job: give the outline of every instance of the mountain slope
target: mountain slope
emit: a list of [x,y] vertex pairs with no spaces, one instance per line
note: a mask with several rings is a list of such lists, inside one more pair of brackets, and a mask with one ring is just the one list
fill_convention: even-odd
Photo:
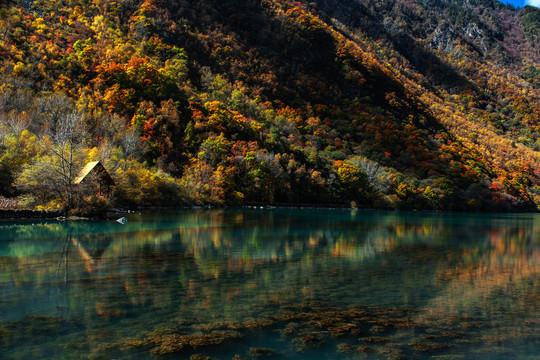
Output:
[[[149,192],[165,193],[159,179],[168,179],[167,191],[174,192],[179,203],[280,204],[356,204],[361,206],[452,209],[534,209],[540,201],[537,173],[540,165],[538,11],[532,8],[515,9],[490,0],[453,1],[325,0],[298,3],[283,0],[179,1],[166,0],[69,2],[45,0],[3,5],[1,17],[4,36],[1,44],[2,80],[0,108],[6,136],[26,127],[41,142],[56,122],[45,104],[54,98],[73,103],[84,115],[85,140],[79,144],[87,159],[104,158],[123,184],[113,200],[121,204],[166,202],[171,197],[149,196]],[[155,173],[156,188],[136,195],[130,190],[143,170],[142,161]],[[25,191],[24,185],[14,189],[9,182],[20,175],[7,160],[1,163],[9,172],[3,196]],[[134,133],[141,139],[137,148],[132,147]],[[128,163],[136,170],[129,174]]]

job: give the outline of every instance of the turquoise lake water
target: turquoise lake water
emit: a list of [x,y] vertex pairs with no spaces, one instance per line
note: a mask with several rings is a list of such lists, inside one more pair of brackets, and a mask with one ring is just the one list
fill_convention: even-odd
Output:
[[0,221],[0,359],[411,359],[540,359],[540,214],[465,214],[304,209],[227,209],[223,210],[197,210],[129,215],[125,225],[112,221],[66,222]]

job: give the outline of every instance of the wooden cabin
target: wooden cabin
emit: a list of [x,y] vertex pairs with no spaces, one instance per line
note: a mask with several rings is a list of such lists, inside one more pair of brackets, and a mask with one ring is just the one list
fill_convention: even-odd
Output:
[[106,196],[110,193],[111,187],[116,185],[114,181],[100,161],[89,162],[78,174],[73,183],[75,185],[82,186],[80,185],[93,186],[97,187],[98,195]]

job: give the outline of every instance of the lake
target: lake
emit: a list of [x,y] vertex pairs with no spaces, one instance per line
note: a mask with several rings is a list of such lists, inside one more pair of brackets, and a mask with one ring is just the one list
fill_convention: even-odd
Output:
[[538,359],[540,355],[540,214],[483,214],[362,211],[319,209],[223,209],[182,211],[127,215],[127,225],[112,221],[0,221],[0,358],[5,359],[445,359]]

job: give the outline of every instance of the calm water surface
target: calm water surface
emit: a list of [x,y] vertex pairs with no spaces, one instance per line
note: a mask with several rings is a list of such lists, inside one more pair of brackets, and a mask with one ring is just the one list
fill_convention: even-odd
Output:
[[114,222],[0,221],[0,359],[206,359],[222,359],[540,359],[540,214],[459,214],[322,210],[246,209],[240,210],[194,210],[146,215],[129,215],[127,225]]

